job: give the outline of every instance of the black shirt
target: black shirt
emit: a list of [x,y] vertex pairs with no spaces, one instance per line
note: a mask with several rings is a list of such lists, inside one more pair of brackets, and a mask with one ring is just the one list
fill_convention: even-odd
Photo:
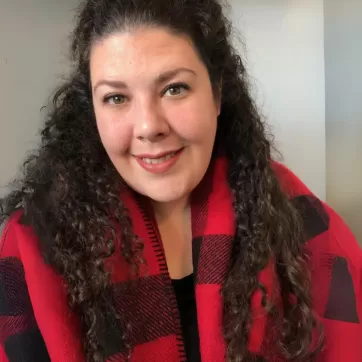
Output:
[[192,273],[191,275],[179,280],[172,280],[175,292],[181,320],[181,325],[185,348],[187,362],[201,362],[199,337],[197,319],[195,293],[193,275]]

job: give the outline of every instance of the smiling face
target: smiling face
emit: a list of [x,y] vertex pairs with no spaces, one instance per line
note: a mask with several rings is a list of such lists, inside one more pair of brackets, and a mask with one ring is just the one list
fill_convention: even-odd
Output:
[[131,188],[157,202],[173,202],[187,197],[203,178],[210,163],[217,127],[217,118],[220,112],[220,103],[214,95],[207,70],[197,53],[190,40],[186,37],[175,35],[162,28],[146,28],[128,32],[115,33],[95,43],[92,48],[90,66],[93,100],[98,130],[105,149],[120,175]]

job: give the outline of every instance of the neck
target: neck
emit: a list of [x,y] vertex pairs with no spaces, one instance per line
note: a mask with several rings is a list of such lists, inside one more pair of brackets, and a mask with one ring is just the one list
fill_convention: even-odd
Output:
[[190,207],[189,195],[179,200],[168,202],[159,202],[151,201],[155,214],[157,220],[162,221],[168,219],[170,219],[182,217],[189,213],[189,205]]

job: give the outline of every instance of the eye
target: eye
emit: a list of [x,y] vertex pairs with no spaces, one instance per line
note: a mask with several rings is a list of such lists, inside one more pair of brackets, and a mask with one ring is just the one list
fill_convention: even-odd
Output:
[[190,89],[188,85],[181,83],[177,83],[179,84],[173,84],[171,85],[165,90],[164,95],[169,96],[177,96],[182,94],[188,90]]
[[123,104],[125,102],[126,98],[126,97],[120,94],[116,94],[114,95],[108,96],[104,98],[103,102],[108,104],[115,105]]

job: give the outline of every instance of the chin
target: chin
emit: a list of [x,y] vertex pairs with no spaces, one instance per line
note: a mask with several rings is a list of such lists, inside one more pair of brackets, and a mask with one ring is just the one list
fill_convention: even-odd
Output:
[[179,184],[177,188],[174,181],[168,185],[153,185],[154,187],[144,188],[140,193],[147,197],[152,201],[159,203],[171,203],[176,202],[183,199],[189,195],[192,191],[192,187],[187,187],[188,185],[180,185]]
[[145,193],[145,196],[149,198],[151,201],[159,203],[171,203],[176,202],[182,199],[188,195],[187,193],[170,193],[166,191],[162,192],[163,193],[153,192]]

